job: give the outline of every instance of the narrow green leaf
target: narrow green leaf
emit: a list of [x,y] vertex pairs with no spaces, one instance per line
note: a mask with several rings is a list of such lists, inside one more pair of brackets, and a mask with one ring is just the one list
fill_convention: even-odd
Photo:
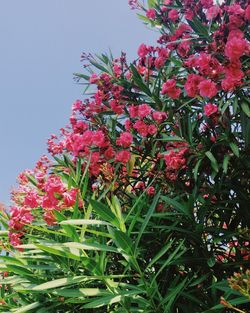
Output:
[[130,68],[132,72],[133,76],[133,78],[137,86],[146,94],[151,97],[151,92],[147,85],[144,83],[142,77],[139,73],[136,68],[132,63],[130,67]]
[[120,249],[127,253],[127,254],[131,256],[133,253],[133,243],[131,239],[127,236],[127,234],[118,230],[112,230],[111,228],[111,233],[118,249]]
[[100,202],[99,202],[95,200],[90,200],[90,202],[93,208],[100,217],[105,220],[112,224],[118,228],[120,228],[120,224],[116,216],[112,213],[111,209],[106,206]]
[[27,305],[24,306],[16,310],[12,310],[12,312],[17,313],[25,313],[31,310],[36,309],[42,306],[42,304],[38,302],[34,302],[34,303]]
[[36,291],[43,290],[51,289],[74,284],[78,284],[82,282],[87,280],[87,277],[85,276],[77,276],[73,277],[70,277],[58,279],[41,284],[27,289]]
[[214,171],[217,172],[219,171],[219,169],[217,161],[213,155],[210,151],[208,151],[204,154],[210,159],[211,163],[211,165]]
[[235,154],[238,158],[240,154],[239,149],[237,145],[235,143],[231,142],[230,144],[229,142],[229,145],[234,154]]
[[160,196],[160,192],[158,192],[158,194],[154,197],[153,202],[149,208],[147,213],[142,224],[138,235],[136,240],[135,249],[136,249],[143,234],[145,229],[147,226],[150,219],[155,211],[156,206],[158,203],[159,198]]
[[147,268],[149,268],[153,266],[168,250],[173,246],[171,245],[175,242],[172,240],[170,241],[164,246],[163,247],[155,256],[148,265]]
[[190,212],[187,204],[185,205],[178,202],[174,199],[172,199],[167,196],[162,196],[161,199],[178,211],[186,216],[190,219],[192,219],[192,213]]
[[223,162],[222,168],[223,166],[223,172],[226,174],[228,170],[229,160],[230,162],[230,156],[229,155],[225,155]]
[[66,225],[107,225],[111,226],[111,224],[110,223],[99,220],[83,219],[68,219],[70,220],[66,220],[59,223],[59,224]]
[[250,110],[249,103],[245,102],[242,102],[241,105],[241,107],[243,111],[247,116],[248,117],[250,117]]
[[67,297],[77,297],[75,298],[82,297],[89,297],[98,296],[106,294],[107,294],[111,293],[109,292],[105,289],[95,288],[83,288],[77,289],[73,288],[75,289],[61,289],[53,291],[53,294],[56,295]]

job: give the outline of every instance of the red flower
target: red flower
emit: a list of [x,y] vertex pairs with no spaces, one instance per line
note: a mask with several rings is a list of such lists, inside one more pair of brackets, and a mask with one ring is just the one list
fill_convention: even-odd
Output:
[[29,191],[25,196],[24,201],[24,205],[27,207],[31,208],[35,208],[39,205],[38,202],[38,196],[36,192],[34,191]]
[[207,20],[211,20],[217,17],[219,13],[220,15],[222,11],[218,5],[215,5],[211,7],[207,10],[206,15]]
[[167,94],[170,98],[175,99],[179,98],[181,91],[181,89],[176,87],[176,81],[173,79],[169,79],[162,85],[162,89],[161,93],[164,95],[165,94]]
[[34,219],[34,218],[29,209],[16,207],[11,207],[10,211],[11,213],[10,217],[9,226],[12,229],[14,229],[19,231],[23,229],[24,226],[31,223]]
[[10,232],[8,236],[9,236],[10,244],[14,246],[17,246],[21,244],[21,239],[19,238],[23,236],[23,233],[14,233]]
[[218,107],[216,105],[209,103],[205,105],[204,108],[204,112],[207,117],[211,117],[210,116],[217,113],[218,111]]
[[155,188],[152,186],[151,186],[147,188],[146,193],[150,196],[154,195],[155,193]]
[[248,5],[245,11],[245,18],[248,20],[250,20],[250,5]]
[[230,61],[234,61],[239,59],[245,52],[247,49],[247,45],[245,40],[241,38],[234,37],[227,41],[225,48],[225,54],[229,59]]
[[137,120],[133,126],[135,130],[136,129],[141,136],[146,137],[148,134],[148,125],[142,121],[141,120]]
[[151,8],[152,9],[147,10],[146,15],[149,19],[153,19],[153,21],[156,17],[156,13],[155,9]]
[[63,198],[64,206],[69,207],[71,207],[75,204],[77,195],[78,193],[78,189],[74,188],[69,191],[63,193]]
[[125,164],[130,160],[130,156],[131,156],[129,151],[125,150],[121,150],[123,151],[119,151],[116,155],[115,160],[124,164]]
[[184,86],[186,92],[189,97],[193,97],[197,96],[198,92],[198,86],[203,79],[204,78],[199,75],[193,74],[189,74],[187,78],[187,80]]
[[179,17],[178,12],[176,9],[173,9],[169,11],[168,16],[171,21],[176,22],[174,21],[178,20]]
[[131,144],[133,140],[133,137],[131,133],[127,132],[122,132],[124,133],[121,133],[119,138],[116,140],[116,144],[123,147],[124,148],[128,148]]
[[151,113],[152,110],[150,106],[146,104],[141,104],[140,106],[139,104],[138,111],[138,116],[141,118],[143,118],[147,116]]
[[173,171],[180,170],[186,164],[186,160],[184,157],[184,153],[186,152],[186,148],[185,148],[178,151],[171,151],[167,154],[164,155],[165,164],[166,164],[168,170],[175,170]]
[[198,86],[200,94],[202,97],[206,97],[210,98],[214,97],[217,93],[218,91],[215,83],[209,79],[205,80],[201,81]]
[[141,44],[138,49],[138,56],[142,58],[146,56],[147,55],[149,51],[147,46],[145,44]]

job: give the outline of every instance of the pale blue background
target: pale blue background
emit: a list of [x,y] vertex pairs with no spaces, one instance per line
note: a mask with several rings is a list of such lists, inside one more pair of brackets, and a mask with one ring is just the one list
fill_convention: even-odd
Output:
[[0,4],[0,29],[1,39],[0,62],[0,179],[0,201],[9,202],[9,194],[18,173],[24,169],[32,168],[40,156],[47,152],[46,142],[51,133],[55,133],[68,122],[72,102],[81,97],[81,87],[75,84],[72,78],[72,73],[81,71],[80,55],[82,51],[96,53],[106,52],[110,48],[115,55],[120,55],[121,50],[127,51],[130,59],[135,58],[138,46],[143,42],[150,44],[155,42],[156,34],[146,28],[129,8],[126,0],[2,0]]

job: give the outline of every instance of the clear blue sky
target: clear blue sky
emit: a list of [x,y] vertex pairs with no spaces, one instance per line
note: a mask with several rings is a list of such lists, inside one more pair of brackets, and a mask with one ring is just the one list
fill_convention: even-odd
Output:
[[81,71],[80,56],[82,52],[100,53],[105,52],[110,48],[114,55],[119,56],[121,50],[126,51],[130,59],[136,56],[137,47],[143,42],[150,44],[155,42],[156,34],[146,28],[129,8],[126,0],[45,0],[41,1],[27,0],[18,1],[18,0],[1,1],[0,22],[1,41],[0,60],[0,142],[1,146],[0,155],[0,201],[9,202],[10,189],[15,183],[16,177],[22,170],[33,167],[35,163],[42,154],[47,153],[46,142],[51,133],[55,133],[68,122],[72,102],[76,99],[81,98],[81,87],[75,84],[72,77],[72,73]]

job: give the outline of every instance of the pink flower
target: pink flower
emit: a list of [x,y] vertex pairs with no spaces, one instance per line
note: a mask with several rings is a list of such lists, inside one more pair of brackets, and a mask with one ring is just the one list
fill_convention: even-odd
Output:
[[173,151],[173,150],[169,152],[170,153],[164,155],[165,164],[166,164],[168,170],[172,170],[176,171],[181,169],[186,163],[186,159],[184,158],[184,154],[186,151],[186,149],[183,149],[179,151]]
[[129,109],[129,114],[131,118],[136,118],[138,115],[138,107],[133,105],[131,106],[129,106],[128,111]]
[[24,205],[29,208],[34,208],[38,207],[39,203],[38,200],[38,196],[36,192],[34,191],[31,191],[27,192],[24,198]]
[[218,91],[215,83],[209,79],[206,79],[201,82],[200,82],[198,86],[200,94],[202,97],[206,97],[210,98],[214,97],[217,93]]
[[178,20],[179,17],[178,12],[176,9],[173,9],[169,11],[168,16],[170,20],[174,22]]
[[91,84],[95,84],[98,82],[98,78],[99,79],[97,74],[95,73],[93,73],[90,78],[89,81]]
[[155,193],[155,188],[152,186],[151,186],[146,189],[146,193],[150,196],[154,195]]
[[124,124],[126,131],[129,131],[132,127],[133,126],[131,120],[130,119],[126,119],[124,123]]
[[247,45],[245,40],[241,38],[234,37],[227,41],[225,48],[225,55],[230,59],[228,60],[233,61],[237,60],[245,53],[247,49]]
[[113,158],[115,155],[115,153],[112,147],[110,146],[105,150],[104,154],[105,158],[109,160]]
[[139,0],[129,0],[128,3],[131,9],[133,10],[139,8],[138,1]]
[[193,97],[197,96],[198,92],[198,86],[203,79],[204,78],[199,75],[193,74],[189,74],[187,78],[187,80],[184,86],[186,92],[189,97]]
[[10,208],[10,218],[9,225],[10,229],[13,229],[18,231],[22,230],[24,226],[31,223],[34,219],[34,218],[29,209],[24,208],[20,208],[14,206]]
[[250,20],[250,6],[249,4],[245,10],[245,18],[248,20]]
[[173,79],[169,79],[162,85],[162,89],[161,93],[164,95],[165,94],[167,94],[170,98],[175,99],[179,98],[181,91],[181,89],[176,87],[176,81]]
[[166,61],[166,59],[162,57],[157,57],[154,62],[156,68],[159,69],[164,66],[164,65]]
[[62,182],[60,177],[55,175],[50,175],[47,180],[44,188],[46,193],[50,196],[54,196],[55,193],[61,194],[65,191],[65,187],[63,183]]
[[151,8],[152,9],[147,10],[146,15],[148,18],[154,20],[156,17],[156,13],[155,9]]
[[143,58],[147,55],[149,51],[147,46],[145,44],[141,44],[138,49],[138,56],[142,58]]
[[143,118],[147,116],[151,113],[152,110],[150,106],[146,104],[141,104],[140,106],[139,104],[138,111],[138,116],[141,118]]
[[163,112],[156,111],[152,113],[152,116],[154,120],[158,123],[160,123],[167,118],[167,114],[164,112]]
[[19,238],[23,236],[23,233],[15,233],[9,232],[9,233],[8,237],[9,235],[10,244],[15,247],[16,246],[20,245],[21,243],[21,239]]
[[44,214],[43,213],[43,218],[47,225],[52,226],[56,224],[56,219],[53,213],[54,212],[50,210],[46,210]]
[[142,137],[146,137],[148,134],[148,125],[142,121],[141,120],[137,120],[134,124],[133,126],[138,132]]
[[92,141],[93,139],[93,144],[99,147],[104,147],[106,146],[106,142],[105,137],[102,131],[100,130],[98,131],[97,131],[93,134]]
[[147,131],[148,129],[148,134],[150,135],[154,135],[157,131],[157,127],[153,124],[151,124],[150,126],[149,124]]
[[63,193],[63,198],[64,206],[69,207],[71,207],[75,204],[77,195],[78,193],[78,189],[74,188],[69,191]]
[[115,160],[124,164],[125,164],[129,161],[131,156],[130,152],[126,150],[122,150],[122,151],[117,152],[115,159]]
[[210,116],[217,113],[218,111],[218,107],[216,105],[209,103],[205,105],[204,108],[204,112],[207,117],[211,117]]
[[232,4],[231,5],[226,7],[226,11],[231,14],[234,15],[243,15],[244,13],[244,11],[239,4],[234,3]]
[[123,148],[127,148],[132,144],[133,138],[132,134],[128,132],[125,132],[121,133],[119,138],[116,140],[116,144],[123,147]]
[[73,113],[75,111],[76,111],[80,110],[82,107],[82,101],[81,100],[77,100],[73,103],[72,108]]
[[219,13],[220,15],[222,11],[218,5],[215,5],[211,7],[207,10],[206,15],[207,20],[209,20],[209,21],[217,17]]
[[113,111],[117,114],[119,115],[124,113],[124,105],[120,104],[117,100],[114,99],[110,101],[110,106]]

